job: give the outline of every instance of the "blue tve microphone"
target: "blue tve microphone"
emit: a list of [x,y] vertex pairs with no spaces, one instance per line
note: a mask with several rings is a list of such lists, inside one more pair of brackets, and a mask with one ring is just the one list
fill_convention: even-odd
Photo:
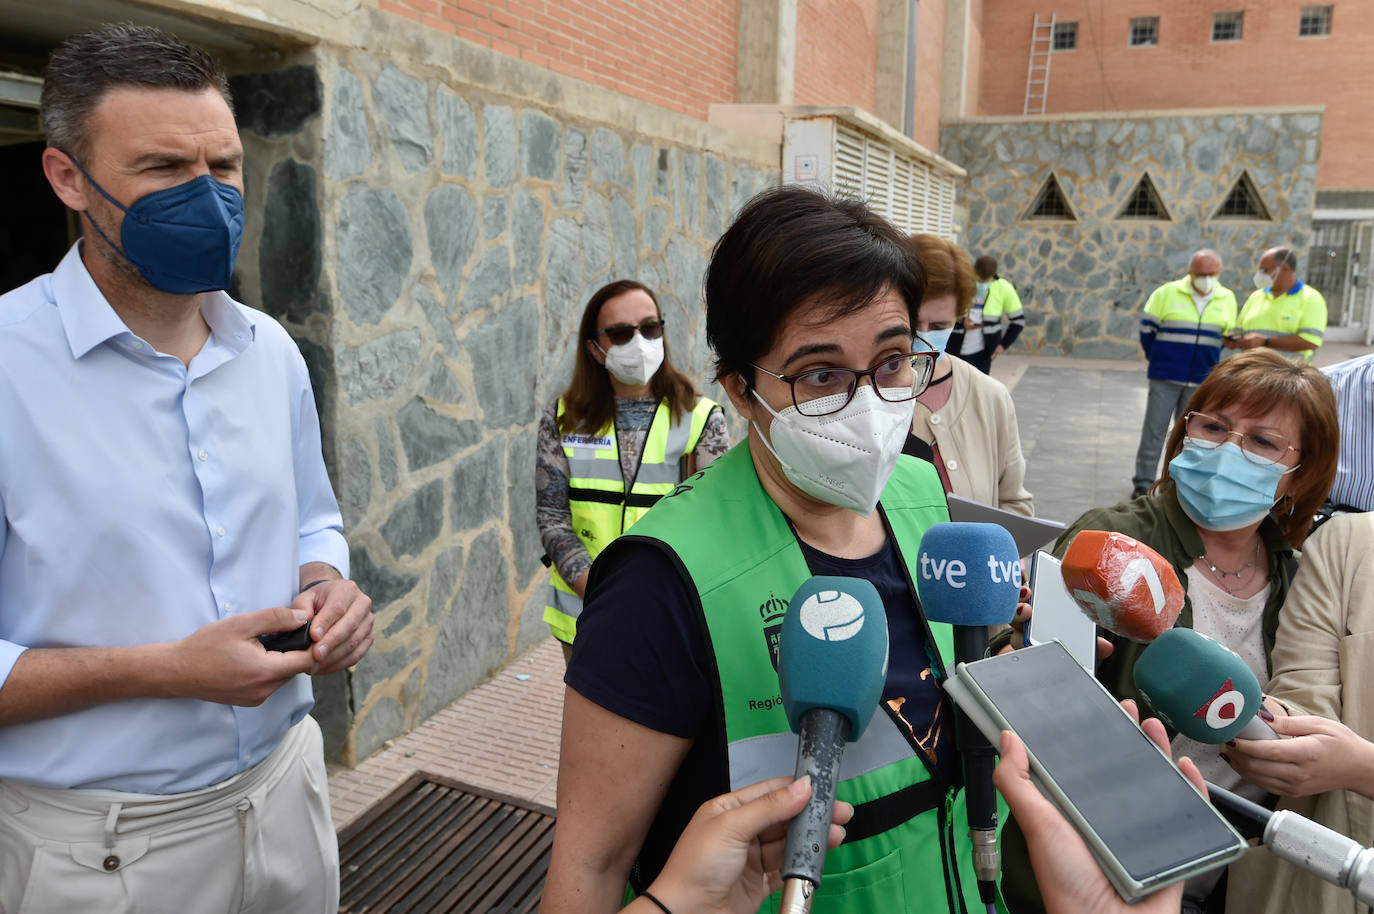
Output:
[[1135,684],[1158,716],[1183,735],[1200,743],[1215,745],[1235,739],[1275,739],[1278,735],[1257,716],[1263,697],[1256,676],[1240,657],[1216,640],[1190,629],[1175,628],[1163,633],[1142,652],[1134,667],[1133,676]]
[[[927,620],[954,625],[956,662],[969,663],[982,659],[988,652],[987,626],[1010,623],[1015,614],[1021,586],[1021,565],[1015,541],[1007,530],[994,524],[948,522],[934,525],[924,533],[919,547],[917,589]],[[997,811],[996,793],[992,780],[996,752],[988,741],[961,711],[956,710],[956,740],[963,759],[969,825],[974,847],[974,863],[981,899],[986,904],[994,904],[999,864],[996,842]]]
[[888,660],[887,619],[882,601],[872,583],[858,578],[815,576],[802,583],[789,605],[780,637],[778,672],[784,710],[792,730],[800,735],[795,776],[811,775],[812,793],[807,806],[790,822],[781,869],[783,884],[779,914],[806,914],[821,881],[835,796],[846,741],[858,741],[876,710],[885,683]]

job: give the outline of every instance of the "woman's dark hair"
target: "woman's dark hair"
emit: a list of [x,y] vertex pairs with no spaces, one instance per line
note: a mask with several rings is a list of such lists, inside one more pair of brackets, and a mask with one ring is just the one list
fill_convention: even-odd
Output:
[[54,49],[45,68],[39,109],[48,144],[85,162],[89,157],[88,119],[109,90],[123,86],[150,89],[173,89],[191,92],[215,90],[233,111],[228,81],[222,66],[210,55],[157,28],[126,23],[111,24],[67,38]]
[[[558,423],[560,433],[595,434],[614,420],[615,398],[608,370],[594,359],[587,348],[586,341],[596,341],[600,311],[608,300],[632,291],[642,291],[650,297],[661,320],[662,314],[655,292],[643,284],[632,280],[617,280],[598,289],[587,302],[579,327],[578,345],[572,381],[563,395],[563,410]],[[668,402],[672,421],[678,422],[685,413],[695,407],[698,397],[693,382],[672,366],[665,333],[663,362],[648,384],[657,400]]]
[[[1310,531],[1313,515],[1331,489],[1336,474],[1339,446],[1338,412],[1333,391],[1324,373],[1305,362],[1291,361],[1268,349],[1251,349],[1221,361],[1192,395],[1186,410],[1211,414],[1233,405],[1257,413],[1284,406],[1293,408],[1300,426],[1299,463],[1290,492],[1275,506],[1274,515],[1288,544],[1299,547]],[[1180,453],[1184,445],[1186,413],[1175,423],[1166,445],[1164,474],[1152,487],[1156,492],[1174,486],[1167,464]]]
[[924,290],[926,274],[903,234],[857,199],[836,197],[797,185],[785,185],[762,192],[749,201],[714,247],[705,280],[706,333],[716,357],[717,378],[735,374],[752,386],[754,371],[751,364],[771,348],[786,318],[802,305],[818,304],[830,307],[835,318],[863,309],[890,287],[905,300],[913,327]]

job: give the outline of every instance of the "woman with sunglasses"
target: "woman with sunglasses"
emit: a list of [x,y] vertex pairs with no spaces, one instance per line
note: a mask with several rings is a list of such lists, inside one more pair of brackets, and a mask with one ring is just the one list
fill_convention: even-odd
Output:
[[616,911],[629,886],[637,894],[650,886],[691,816],[704,800],[759,779],[794,772],[797,743],[780,702],[776,649],[783,616],[798,587],[814,574],[870,580],[882,598],[889,632],[889,665],[882,699],[863,737],[845,756],[866,761],[839,783],[839,799],[857,802],[845,843],[829,852],[814,911],[832,914],[981,910],[951,728],[951,708],[939,684],[953,658],[952,627],[927,621],[913,587],[922,533],[948,516],[943,487],[931,464],[903,454],[916,396],[927,386],[936,354],[913,333],[925,278],[903,235],[864,205],[793,185],[764,192],[748,203],[714,248],[705,283],[706,326],[720,382],[748,426],[748,439],[682,485],[597,559],[568,674],[558,784],[558,818],[543,914]]
[[[1321,372],[1307,364],[1290,362],[1272,352],[1256,349],[1222,361],[1192,395],[1187,412],[1175,425],[1166,445],[1166,469],[1148,496],[1084,514],[1057,541],[1054,552],[1062,557],[1077,532],[1087,529],[1120,532],[1150,546],[1174,566],[1186,595],[1177,624],[1211,636],[1241,656],[1263,686],[1269,681],[1279,617],[1296,565],[1294,550],[1306,537],[1315,511],[1334,481],[1338,449],[1337,412],[1331,387]],[[1030,876],[1020,832],[1009,823],[1004,830],[1004,893],[1012,912],[1039,910],[1038,892]],[[1102,631],[1114,644],[1112,655],[1098,663],[1097,676],[1117,698],[1144,701],[1132,681],[1135,664],[1145,646]],[[1191,756],[1209,781],[1261,801],[1265,792],[1245,784],[1212,747],[1171,734],[1174,754]],[[1188,880],[1184,911],[1220,911],[1225,895],[1215,875]],[[1018,647],[1028,613],[1019,614],[1011,636]]]
[[540,420],[536,459],[537,521],[552,574],[544,617],[569,658],[593,558],[687,476],[729,449],[728,431],[720,405],[696,392],[691,381],[673,367],[666,351],[663,320],[655,295],[647,286],[632,280],[618,280],[603,287],[591,296],[582,316],[572,383]]

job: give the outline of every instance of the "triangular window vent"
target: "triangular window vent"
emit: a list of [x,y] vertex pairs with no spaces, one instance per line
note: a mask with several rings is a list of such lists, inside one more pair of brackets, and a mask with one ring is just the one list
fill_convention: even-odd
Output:
[[1247,172],[1243,171],[1211,218],[1216,219],[1255,220],[1271,221],[1272,217],[1265,206],[1255,185]]
[[1037,193],[1026,215],[1027,219],[1040,220],[1077,220],[1055,176],[1051,172]]
[[1149,175],[1144,174],[1116,216],[1120,219],[1160,220],[1167,221],[1170,217]]

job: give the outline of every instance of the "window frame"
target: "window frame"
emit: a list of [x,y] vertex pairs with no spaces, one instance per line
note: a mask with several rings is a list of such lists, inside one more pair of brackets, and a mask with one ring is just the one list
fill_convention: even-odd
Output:
[[[1078,20],[1063,22],[1056,22],[1051,38],[1051,52],[1056,53],[1078,50]],[[1062,33],[1071,38],[1071,44],[1062,48],[1059,44],[1062,29],[1066,30]]]
[[[1334,4],[1314,4],[1301,7],[1299,16],[1298,33],[1298,38],[1315,38],[1330,37],[1333,32]],[[1304,31],[1305,26],[1310,22],[1316,22],[1324,27],[1324,31]]]
[[[1159,46],[1160,17],[1156,16],[1133,17],[1129,20],[1128,31],[1128,47],[1133,48],[1155,47]],[[1152,40],[1139,42],[1135,40],[1137,36],[1137,30],[1147,28],[1151,28]]]
[[[1244,10],[1225,10],[1223,11],[1214,11],[1212,20],[1211,43],[1236,43],[1243,40],[1244,20]],[[1219,25],[1234,25],[1234,33],[1232,37],[1219,38],[1217,34]]]

